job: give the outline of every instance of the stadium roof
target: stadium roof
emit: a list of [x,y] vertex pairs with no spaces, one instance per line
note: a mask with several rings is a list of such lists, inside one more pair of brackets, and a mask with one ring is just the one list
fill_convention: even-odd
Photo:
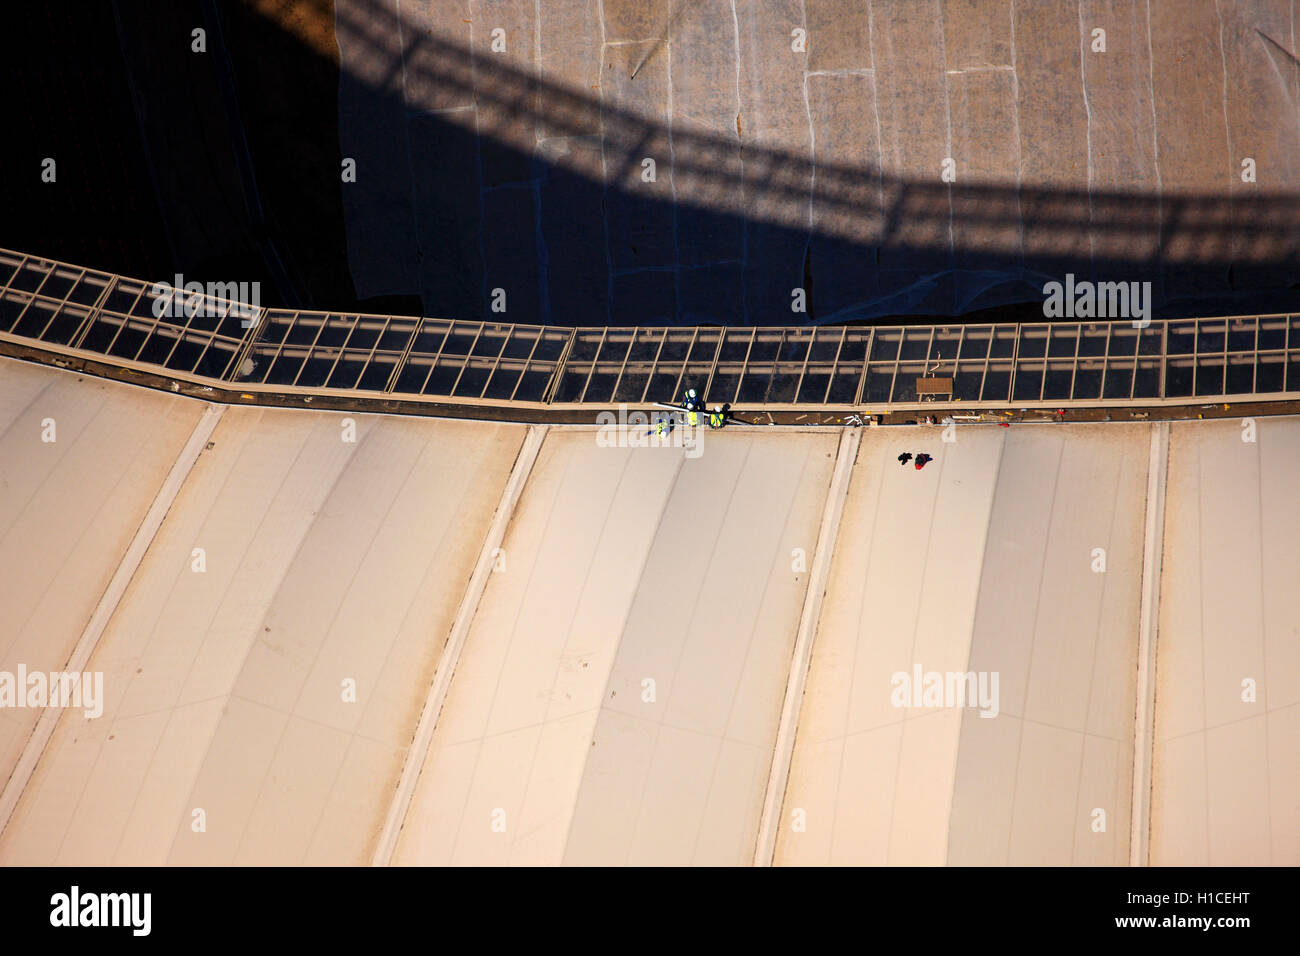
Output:
[[[0,670],[101,672],[103,715],[40,705],[0,709],[0,863],[1145,863],[1297,863],[1296,749],[1300,734],[1295,475],[1300,468],[1300,417],[1112,424],[957,425],[945,428],[730,427],[662,447],[608,438],[596,425],[523,425],[214,403],[3,358],[0,377]],[[93,354],[29,340],[60,363]],[[920,472],[896,457],[923,451],[935,459]]]

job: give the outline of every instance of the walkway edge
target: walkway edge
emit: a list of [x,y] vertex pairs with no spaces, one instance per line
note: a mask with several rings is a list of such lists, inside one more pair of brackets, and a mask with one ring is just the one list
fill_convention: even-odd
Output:
[[794,648],[757,838],[754,866],[771,866],[774,857],[779,820],[792,761],[796,729],[816,631],[852,472],[860,444],[861,429],[847,427],[841,435],[833,476],[827,496]]
[[496,555],[548,430],[547,425],[530,425],[494,515],[441,655],[412,741],[407,751],[400,778],[372,859],[372,866],[390,865],[439,716],[471,624],[496,560]]
[[[68,673],[83,671],[162,523],[226,409],[225,405],[207,404],[192,433],[167,474],[87,623],[64,668]],[[62,714],[62,707],[47,706],[42,712],[0,796],[0,835],[4,832]]]
[[1150,445],[1139,630],[1129,851],[1129,866],[1145,866],[1149,864],[1152,773],[1154,739],[1156,646],[1158,626],[1170,429],[1169,422],[1152,425]]

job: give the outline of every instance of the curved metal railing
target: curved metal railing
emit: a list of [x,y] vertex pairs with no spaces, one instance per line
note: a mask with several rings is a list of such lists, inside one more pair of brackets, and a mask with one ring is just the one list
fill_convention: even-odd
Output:
[[701,389],[711,402],[747,407],[822,409],[917,407],[932,387],[941,399],[996,407],[1042,403],[1079,406],[1152,404],[1300,397],[1300,313],[1154,321],[1142,329],[1129,321],[762,328],[566,328],[429,318],[244,307],[224,292],[176,294],[164,286],[0,248],[0,336],[147,366],[244,388],[341,390],[395,399],[406,397],[479,404],[578,407],[671,400],[689,385]]

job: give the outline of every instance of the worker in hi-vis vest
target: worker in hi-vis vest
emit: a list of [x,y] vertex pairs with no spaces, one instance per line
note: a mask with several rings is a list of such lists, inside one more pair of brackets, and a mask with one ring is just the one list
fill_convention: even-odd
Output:
[[699,425],[699,412],[702,406],[696,389],[692,388],[687,388],[683,402],[683,406],[687,413],[686,418],[688,424],[693,427]]

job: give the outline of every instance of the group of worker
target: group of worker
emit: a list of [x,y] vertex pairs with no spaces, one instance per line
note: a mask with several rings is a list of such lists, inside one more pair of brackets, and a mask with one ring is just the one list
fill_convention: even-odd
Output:
[[[708,410],[705,403],[695,388],[688,388],[685,393],[681,405],[687,424],[695,428],[703,422],[713,428],[722,428],[726,423],[730,409],[730,404],[721,405],[712,411]],[[930,454],[903,452],[896,457],[900,465],[905,467],[909,461],[914,463],[915,469],[919,471],[934,459]],[[665,415],[657,420],[652,431],[662,438],[670,434],[675,426],[675,415]]]
[[[685,393],[681,405],[686,423],[692,427],[698,427],[702,422],[712,428],[722,428],[726,424],[730,409],[730,404],[723,404],[710,412],[696,389],[688,388]],[[676,415],[664,415],[656,421],[652,432],[662,438],[670,434],[676,424]]]
[[720,428],[724,426],[730,409],[730,404],[725,404],[716,408],[712,411],[708,411],[704,401],[699,395],[696,389],[688,387],[683,399],[682,406],[686,413],[687,424],[694,426],[700,424],[702,414],[706,423],[713,428]]

